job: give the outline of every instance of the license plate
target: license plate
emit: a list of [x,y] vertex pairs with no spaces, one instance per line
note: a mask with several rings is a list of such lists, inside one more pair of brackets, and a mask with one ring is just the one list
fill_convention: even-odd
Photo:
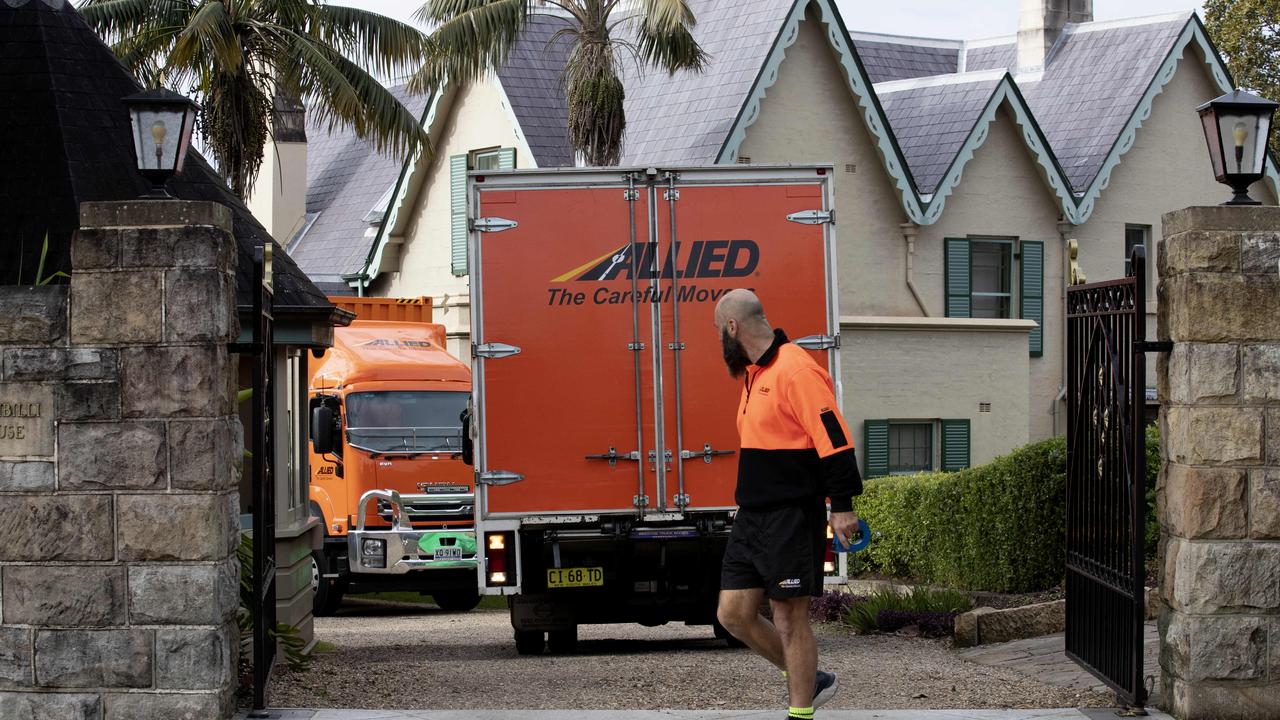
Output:
[[563,588],[600,586],[604,585],[602,568],[596,567],[581,568],[572,568],[548,569],[547,582],[548,588]]
[[434,560],[438,561],[445,560],[462,560],[462,549],[458,547],[443,547],[434,549]]

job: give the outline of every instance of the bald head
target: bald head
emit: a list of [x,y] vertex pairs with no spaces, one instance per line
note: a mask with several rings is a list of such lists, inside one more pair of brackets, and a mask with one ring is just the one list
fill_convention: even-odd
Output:
[[723,328],[729,319],[743,326],[755,324],[763,324],[767,326],[762,303],[755,293],[746,289],[734,289],[722,297],[716,307],[715,314],[717,325]]

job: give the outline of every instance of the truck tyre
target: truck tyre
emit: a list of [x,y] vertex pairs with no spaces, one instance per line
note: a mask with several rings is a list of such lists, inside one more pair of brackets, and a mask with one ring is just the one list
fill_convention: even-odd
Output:
[[340,605],[346,588],[344,581],[321,578],[321,569],[324,565],[324,559],[319,551],[312,551],[311,561],[312,585],[314,590],[313,605],[313,615],[317,617],[332,616]]
[[551,653],[556,655],[567,654],[572,654],[576,652],[578,640],[578,629],[576,625],[566,629],[548,631],[548,648]]
[[517,652],[521,656],[530,655],[541,655],[545,646],[545,633],[537,631],[527,631],[515,630],[514,635]]
[[747,645],[734,636],[717,621],[713,621],[713,630],[716,638],[724,640],[729,648],[743,648]]
[[464,612],[472,610],[480,603],[481,597],[476,590],[453,590],[433,593],[433,600],[441,609],[447,612]]

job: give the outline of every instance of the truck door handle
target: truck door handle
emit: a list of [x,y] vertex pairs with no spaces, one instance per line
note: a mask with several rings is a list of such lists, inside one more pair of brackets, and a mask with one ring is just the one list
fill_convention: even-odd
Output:
[[610,446],[607,453],[602,454],[586,455],[584,459],[593,460],[605,460],[609,462],[610,467],[616,467],[618,460],[640,461],[640,454],[637,450],[629,453],[619,454],[614,446]]
[[687,460],[699,457],[703,459],[705,463],[710,464],[714,456],[722,456],[733,455],[737,451],[727,450],[716,450],[709,444],[704,444],[704,448],[700,451],[680,450],[680,459]]

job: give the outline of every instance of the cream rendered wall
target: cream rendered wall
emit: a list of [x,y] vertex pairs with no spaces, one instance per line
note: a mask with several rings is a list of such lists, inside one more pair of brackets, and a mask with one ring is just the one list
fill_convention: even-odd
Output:
[[249,192],[248,208],[278,244],[287,245],[297,231],[301,228],[306,208],[307,182],[307,142],[269,142],[264,150],[263,160],[257,177]]
[[[1033,440],[1052,436],[1054,429],[1053,407],[1062,385],[1061,353],[1063,308],[1062,289],[1062,245],[1057,226],[1062,209],[1048,190],[1031,155],[1018,135],[1019,130],[1008,108],[998,110],[986,140],[965,167],[961,183],[949,198],[937,224],[920,227],[914,280],[932,314],[945,314],[944,238],[974,236],[1004,237],[1044,242],[1044,344],[1042,357],[1029,357],[1029,376],[1017,381],[1029,386],[1028,436]],[[1018,316],[1018,262],[1012,273],[1012,316]],[[940,361],[938,372],[948,372],[950,363]],[[1022,355],[1029,356],[1029,346],[1023,345]],[[1066,432],[1061,420],[1057,431]]]
[[530,168],[536,165],[518,131],[513,115],[496,80],[492,78],[463,87],[454,95],[441,129],[435,136],[435,156],[429,163],[420,190],[407,210],[410,214],[399,253],[398,269],[379,277],[371,294],[396,297],[431,296],[435,304],[434,320],[445,325],[451,353],[465,360],[470,357],[470,310],[468,277],[454,277],[451,267],[450,184],[449,157],[479,149],[516,147],[516,168]]
[[[847,83],[822,32],[822,25],[808,13],[794,45],[788,48],[776,82],[767,92],[757,121],[748,128],[739,153],[755,163],[834,163],[834,184],[837,221],[833,229],[836,240],[841,315],[921,315],[905,284],[905,243],[898,225],[906,221],[905,213],[875,149]],[[853,165],[856,170],[848,173],[845,165]]]
[[[842,318],[842,357],[846,419],[856,436],[855,445],[862,445],[862,426],[865,419],[914,420],[971,419],[970,463],[981,464],[1028,441],[1028,385],[1024,382],[1009,382],[1009,378],[1025,378],[1029,371],[1026,347],[1030,322],[1011,320],[914,319],[891,325],[897,318]],[[934,467],[939,467],[939,439],[934,431]],[[991,412],[979,412],[979,403],[991,403]]]

